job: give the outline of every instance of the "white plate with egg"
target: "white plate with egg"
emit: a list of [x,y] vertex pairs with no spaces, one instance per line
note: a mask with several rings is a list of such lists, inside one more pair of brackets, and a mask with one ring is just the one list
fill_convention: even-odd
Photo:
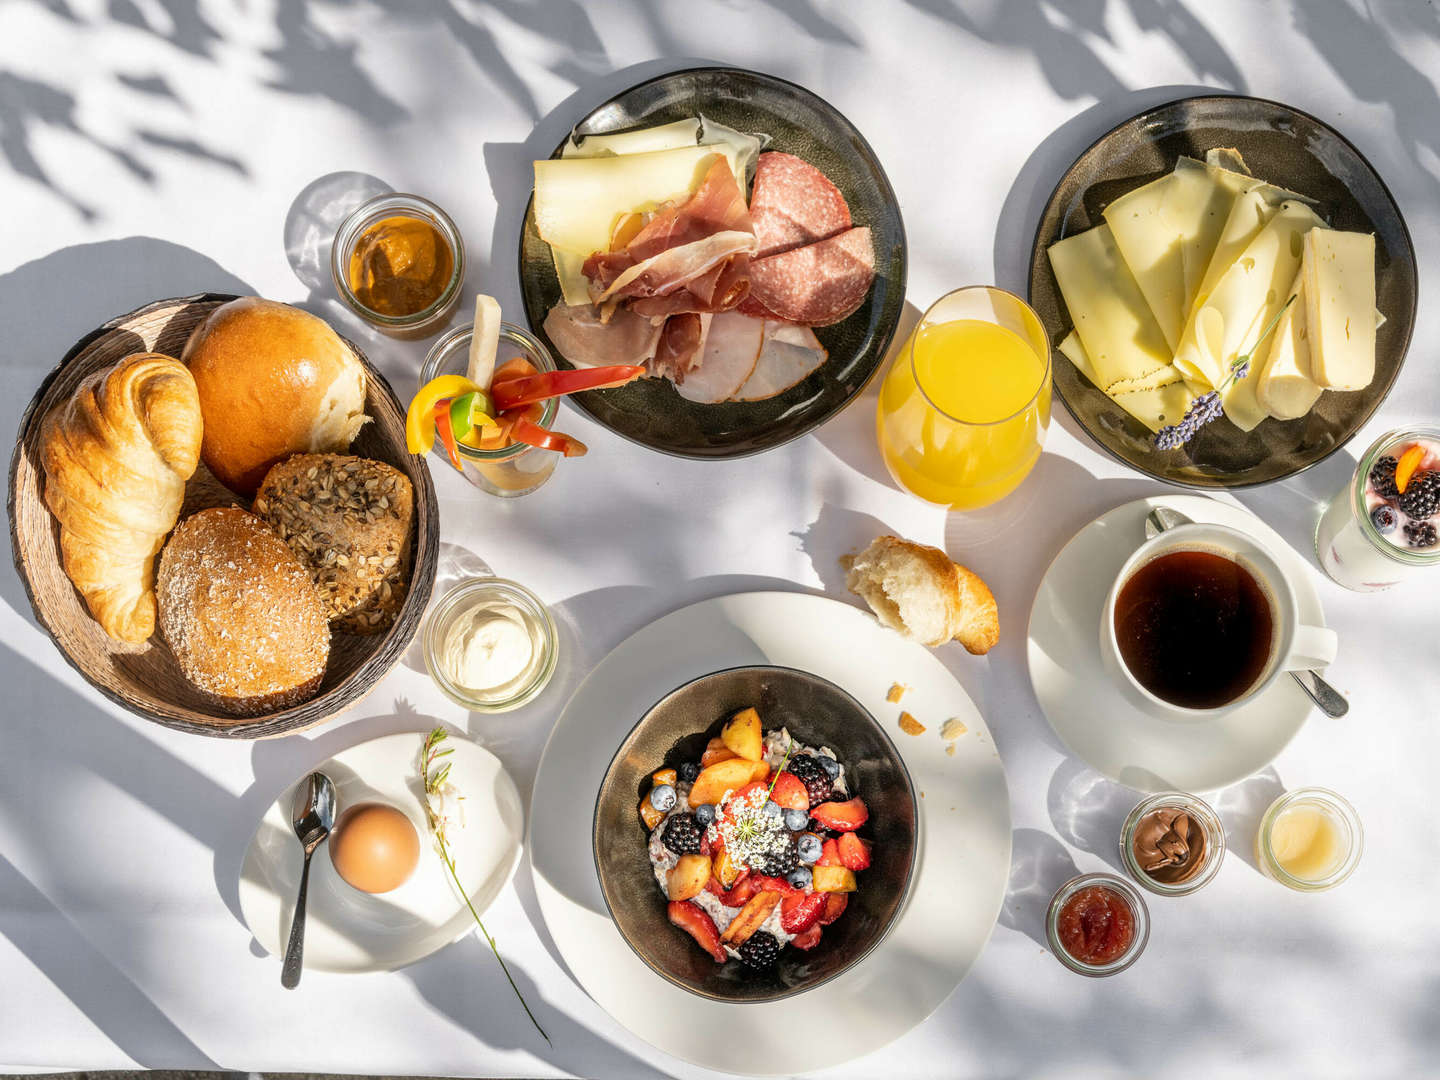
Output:
[[[391,970],[415,962],[460,939],[475,927],[474,920],[435,851],[427,830],[420,765],[424,731],[385,736],[354,746],[315,766],[335,783],[337,822],[348,808],[372,802],[392,807],[407,818],[419,842],[419,857],[413,871],[398,887],[380,894],[361,892],[337,874],[328,841],[320,845],[311,861],[303,966],[309,970],[356,973]],[[445,745],[453,749],[451,779],[463,797],[463,826],[450,825],[447,838],[460,880],[475,910],[482,914],[510,880],[520,859],[524,820],[519,793],[497,758],[474,742],[452,735]],[[268,809],[248,847],[241,870],[239,897],[243,917],[261,947],[274,956],[282,955],[288,939],[303,862],[302,848],[291,827],[291,800],[304,775],[288,786]],[[362,872],[385,872],[387,866],[365,866],[367,853],[385,859],[384,836],[373,853],[362,843],[350,852]]]

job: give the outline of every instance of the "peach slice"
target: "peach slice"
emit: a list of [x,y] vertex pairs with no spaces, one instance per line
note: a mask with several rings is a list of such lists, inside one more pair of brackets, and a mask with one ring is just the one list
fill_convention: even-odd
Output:
[[817,864],[812,869],[812,890],[818,893],[845,893],[857,891],[857,884],[854,873],[846,867],[824,866]]
[[751,898],[721,935],[721,941],[738,947],[752,935],[769,917],[771,913],[781,902],[783,894],[773,891],[761,891]]
[[652,831],[664,818],[664,813],[655,808],[651,803],[648,795],[641,797],[638,809],[647,831]]
[[753,707],[739,711],[722,729],[721,738],[724,745],[740,757],[753,761],[760,761],[763,755],[761,721],[757,711]]
[[689,800],[691,807],[709,803],[717,804],[727,791],[738,790],[752,781],[757,763],[747,759],[737,757],[717,762],[703,769],[691,789]]
[[688,900],[703,891],[711,876],[711,859],[704,855],[687,854],[681,856],[675,866],[668,872],[666,882],[668,899],[672,901],[681,901]]

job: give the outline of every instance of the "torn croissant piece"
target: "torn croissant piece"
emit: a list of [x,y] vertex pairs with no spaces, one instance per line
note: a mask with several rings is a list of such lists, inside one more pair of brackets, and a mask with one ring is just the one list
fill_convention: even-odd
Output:
[[61,553],[65,571],[106,633],[117,641],[140,643],[152,636],[156,623],[155,560],[181,511],[186,483],[198,465],[203,429],[195,381],[183,363],[157,353],[134,354],[81,382],[69,400],[47,415],[41,432],[41,462],[45,473],[44,500],[59,524]]
[[986,654],[998,641],[998,606],[989,588],[977,574],[951,561],[943,551],[893,536],[880,536],[859,554],[846,560],[847,587],[867,602],[881,624],[932,647],[957,639],[972,654]]

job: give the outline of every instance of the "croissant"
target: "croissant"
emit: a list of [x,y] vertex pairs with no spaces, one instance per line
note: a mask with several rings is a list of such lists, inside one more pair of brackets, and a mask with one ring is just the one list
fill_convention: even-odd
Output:
[[158,353],[134,354],[83,381],[69,400],[48,413],[42,428],[40,454],[45,473],[44,500],[59,523],[63,568],[108,636],[123,642],[143,642],[151,636],[156,624],[155,558],[179,518],[186,482],[197,467],[204,428],[195,382],[183,363]]

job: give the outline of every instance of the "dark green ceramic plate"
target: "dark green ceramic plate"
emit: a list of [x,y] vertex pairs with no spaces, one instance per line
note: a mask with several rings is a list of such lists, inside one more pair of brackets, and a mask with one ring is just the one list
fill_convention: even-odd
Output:
[[[773,1001],[811,989],[841,974],[875,948],[890,930],[909,890],[917,846],[917,803],[910,777],[899,752],[873,717],[845,691],[819,676],[783,667],[759,666],[730,669],[704,676],[671,691],[640,719],[618,750],[607,771],[596,800],[592,837],[596,867],[607,907],[618,929],[638,956],[657,973],[680,987],[710,999],[738,1003]],[[844,915],[824,930],[820,943],[809,952],[785,947],[775,967],[755,972],[736,959],[719,966],[684,931],[668,923],[666,900],[657,886],[648,854],[648,837],[636,811],[654,770],[699,760],[710,738],[739,710],[754,706],[766,732],[784,726],[801,744],[831,747],[844,766],[851,793],[865,800],[871,816],[858,834],[874,845],[872,866],[858,874],[859,889],[850,896]]]
[[1326,391],[1309,415],[1289,422],[1267,419],[1247,434],[1223,418],[1205,427],[1184,449],[1156,451],[1150,433],[1081,375],[1057,350],[1053,367],[1055,390],[1079,424],[1103,447],[1120,460],[1158,479],[1195,488],[1243,487],[1283,479],[1316,464],[1344,445],[1367,421],[1387,395],[1404,361],[1414,326],[1418,286],[1415,256],[1408,229],[1390,192],[1360,152],[1340,134],[1316,118],[1282,104],[1242,96],[1206,96],[1178,100],[1144,112],[1108,132],[1083,153],[1060,180],[1040,219],[1031,256],[1028,297],[1056,346],[1072,326],[1045,252],[1051,243],[1102,222],[1102,210],[1117,197],[1170,171],[1181,154],[1201,159],[1211,147],[1236,147],[1255,176],[1318,200],[1317,212],[1336,229],[1370,232],[1376,236],[1377,304],[1387,321],[1378,332],[1375,377],[1366,389],[1353,392]]
[[[906,238],[896,197],[875,155],[860,133],[833,107],[804,88],[775,77],[742,69],[700,68],[669,73],[630,88],[576,121],[575,130],[586,135],[672,122],[700,114],[736,129],[769,137],[767,148],[793,153],[821,169],[845,195],[854,223],[873,229],[877,277],[863,306],[842,323],[815,330],[830,356],[825,364],[808,378],[777,397],[762,402],[701,405],[683,400],[667,380],[645,379],[618,389],[578,395],[568,399],[622,437],[666,453],[691,458],[731,458],[761,452],[803,435],[833,416],[861,391],[878,370],[897,327],[903,305],[907,270]],[[521,236],[519,256],[521,287],[530,328],[556,353],[543,331],[544,315],[562,298],[550,251],[535,229],[532,197]],[[557,364],[568,366],[556,352]]]

